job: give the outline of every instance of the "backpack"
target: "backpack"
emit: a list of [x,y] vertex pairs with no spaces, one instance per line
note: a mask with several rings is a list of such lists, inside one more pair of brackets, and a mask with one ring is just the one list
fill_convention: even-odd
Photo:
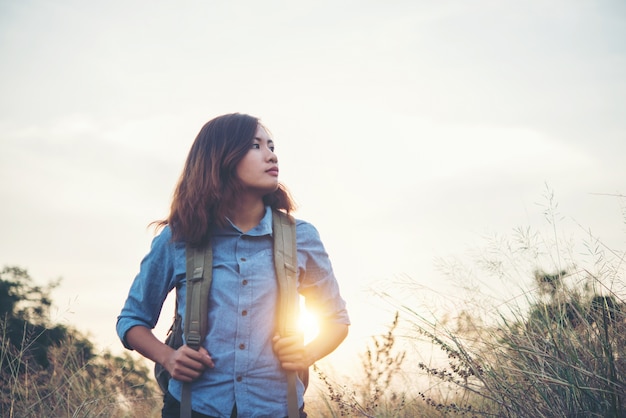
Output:
[[[212,250],[210,246],[196,247],[186,245],[186,275],[187,279],[186,312],[185,330],[181,328],[182,319],[176,306],[174,320],[167,334],[165,343],[175,349],[183,345],[183,331],[186,336],[187,345],[198,350],[205,338],[208,326],[208,299],[212,276]],[[295,220],[291,216],[275,209],[272,216],[274,261],[279,291],[278,326],[281,335],[287,335],[297,332],[297,321],[299,306],[299,297],[297,291],[297,261]],[[296,386],[296,373],[300,378],[306,390],[308,383],[309,369],[303,371],[287,373],[289,418],[299,417]],[[191,417],[191,383],[183,383],[180,414],[181,418]],[[154,369],[155,377],[163,393],[167,393],[170,374],[157,362]]]

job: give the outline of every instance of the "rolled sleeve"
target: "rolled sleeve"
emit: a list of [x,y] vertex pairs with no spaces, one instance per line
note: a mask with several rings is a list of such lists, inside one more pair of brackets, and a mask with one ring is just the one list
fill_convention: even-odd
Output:
[[184,261],[181,266],[180,257],[176,257],[176,251],[184,251],[184,245],[171,242],[171,230],[167,226],[160,234],[153,239],[149,253],[141,260],[140,269],[131,286],[125,303],[117,320],[116,329],[118,336],[126,348],[131,349],[126,340],[126,334],[133,326],[143,326],[153,330],[157,322],[164,302],[168,294],[176,285],[178,280],[184,279],[185,273]]
[[298,287],[299,293],[304,296],[307,309],[317,314],[322,321],[349,325],[350,323],[345,301],[341,296],[338,282],[334,274],[331,261],[324,247],[317,229],[310,223],[298,219],[296,232],[299,270]]

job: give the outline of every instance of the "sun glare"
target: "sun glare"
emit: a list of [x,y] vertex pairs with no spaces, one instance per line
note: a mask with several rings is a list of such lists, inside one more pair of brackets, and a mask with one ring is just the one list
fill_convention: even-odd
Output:
[[300,305],[300,315],[298,323],[298,327],[300,331],[304,333],[304,337],[305,343],[307,343],[314,339],[317,335],[319,331],[319,328],[316,316],[311,313],[312,312],[307,311],[301,298]]

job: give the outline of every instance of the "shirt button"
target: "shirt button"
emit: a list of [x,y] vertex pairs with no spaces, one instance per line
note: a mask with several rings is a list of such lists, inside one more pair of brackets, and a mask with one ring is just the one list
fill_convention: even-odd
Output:
[[244,262],[247,260],[245,257],[241,257],[240,259],[243,263]]
[[248,314],[247,310],[243,310],[241,314],[243,315],[241,316],[247,316],[247,312]]
[[241,376],[237,376],[236,380],[237,382],[241,382],[242,381],[242,377]]
[[239,349],[243,350],[244,348],[245,350],[245,343],[244,345],[243,343],[239,345]]
[[242,282],[242,286],[243,284],[244,286],[248,284],[248,280],[243,280]]

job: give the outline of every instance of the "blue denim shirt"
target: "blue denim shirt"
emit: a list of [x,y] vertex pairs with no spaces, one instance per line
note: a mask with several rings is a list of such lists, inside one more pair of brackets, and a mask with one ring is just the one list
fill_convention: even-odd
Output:
[[[269,207],[259,225],[244,234],[233,224],[216,230],[211,239],[213,250],[213,276],[209,300],[209,328],[207,337],[203,344],[213,359],[216,367],[207,370],[192,385],[192,410],[211,416],[228,417],[236,402],[239,417],[287,417],[287,390],[286,375],[273,352],[271,340],[275,333],[278,293],[272,251],[272,212]],[[173,242],[170,228],[166,227],[153,241],[150,252],[144,258],[117,322],[117,333],[126,347],[130,348],[125,340],[126,331],[137,325],[154,328],[167,294],[178,285],[177,299],[179,314],[185,315],[185,278],[186,260],[184,243]],[[316,229],[309,223],[298,220],[296,224],[298,271],[298,292],[305,297],[306,305],[327,321],[349,325],[349,318],[329,259]],[[172,379],[168,389],[176,399],[180,400],[182,383]],[[303,403],[303,384],[298,382],[299,405]]]

